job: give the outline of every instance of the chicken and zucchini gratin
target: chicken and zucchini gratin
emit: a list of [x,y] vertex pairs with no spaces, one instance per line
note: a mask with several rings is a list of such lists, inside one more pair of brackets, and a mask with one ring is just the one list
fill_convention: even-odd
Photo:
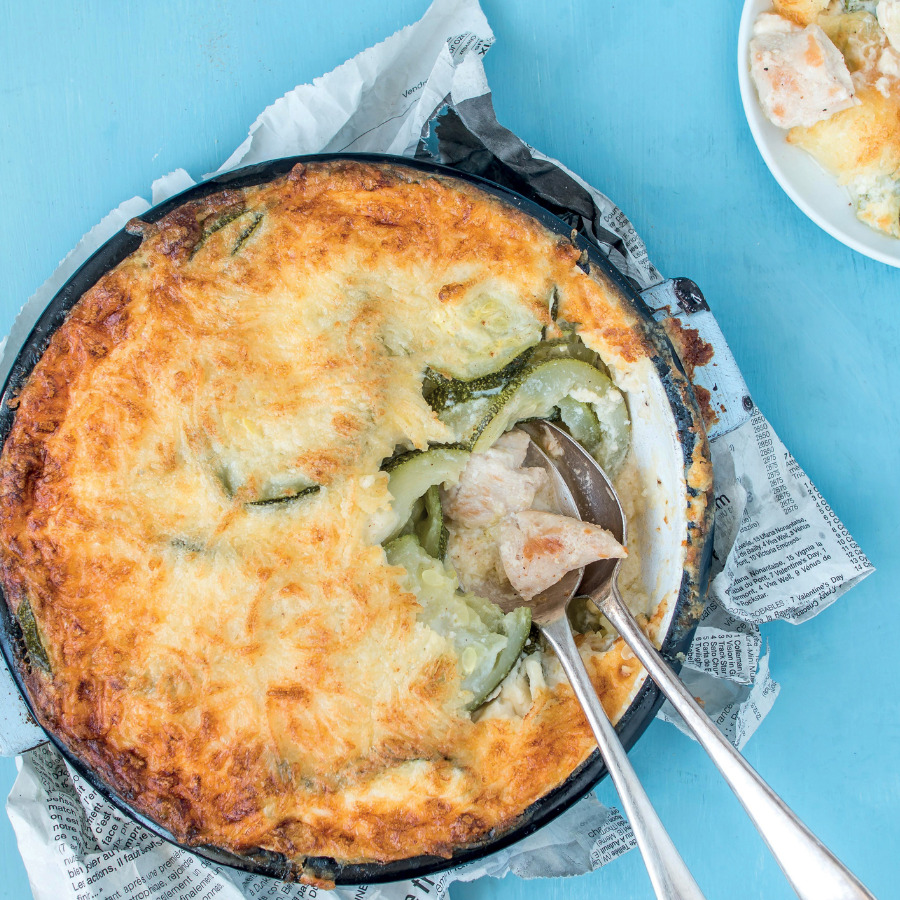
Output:
[[[15,419],[0,460],[0,579],[27,650],[27,689],[40,722],[123,799],[186,844],[280,853],[295,861],[324,856],[345,863],[441,856],[509,829],[530,805],[562,783],[594,750],[593,738],[557,661],[531,627],[527,608],[504,614],[485,597],[487,584],[529,596],[581,561],[626,553],[607,533],[556,516],[541,471],[523,467],[525,438],[515,423],[540,417],[557,420],[613,474],[625,503],[631,537],[619,584],[652,637],[669,623],[692,551],[687,534],[705,526],[711,478],[701,425],[686,464],[646,324],[619,289],[585,264],[580,249],[507,203],[460,180],[395,166],[340,161],[300,165],[276,181],[188,202],[154,223],[132,222],[143,242],[76,303],[17,395]],[[642,683],[643,673],[591,605],[572,608],[581,655],[611,717],[620,716]]]
[[849,191],[858,219],[876,230],[900,239],[900,0],[774,0],[773,11],[758,16],[750,46],[750,70],[764,114],[774,124],[788,130],[786,141],[805,150]]

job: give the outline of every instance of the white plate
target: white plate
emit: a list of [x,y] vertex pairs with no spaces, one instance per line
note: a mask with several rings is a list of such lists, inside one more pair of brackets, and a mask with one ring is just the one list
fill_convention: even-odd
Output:
[[740,90],[745,113],[756,144],[766,164],[780,185],[797,206],[813,221],[836,239],[862,254],[892,266],[900,267],[900,240],[875,231],[857,219],[849,193],[828,174],[804,151],[787,143],[787,131],[772,124],[765,117],[759,105],[757,94],[749,73],[749,45],[755,20],[758,15],[773,8],[771,0],[746,0],[743,8],[738,41],[738,67]]

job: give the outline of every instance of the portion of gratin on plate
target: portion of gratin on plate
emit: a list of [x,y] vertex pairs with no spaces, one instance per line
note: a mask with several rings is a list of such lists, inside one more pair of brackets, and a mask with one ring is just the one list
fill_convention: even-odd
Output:
[[[512,571],[533,538],[561,525],[542,498],[542,472],[522,467],[524,440],[516,421],[555,417],[616,477],[632,535],[619,584],[652,637],[667,629],[695,550],[688,537],[708,527],[711,472],[700,417],[689,427],[697,439],[686,461],[646,322],[606,277],[585,265],[580,249],[508,203],[463,181],[391,165],[339,161],[304,164],[268,184],[223,192],[181,206],[155,223],[132,222],[143,243],[78,300],[17,396],[15,420],[0,459],[0,579],[28,651],[27,686],[41,724],[126,801],[186,844],[351,863],[441,855],[505,831],[537,800],[562,783],[593,752],[594,740],[555,657],[531,629],[527,608],[506,615],[478,593],[491,581],[529,593],[559,575],[545,557],[543,573]],[[610,716],[619,717],[642,684],[643,672],[593,608],[581,604],[572,611],[582,655]],[[567,559],[625,553],[598,534],[564,528]]]
[[774,124],[788,130],[786,141],[803,149],[849,190],[858,219],[880,232],[900,239],[900,0],[775,0],[773,10],[757,17],[750,46],[750,70],[764,114]]

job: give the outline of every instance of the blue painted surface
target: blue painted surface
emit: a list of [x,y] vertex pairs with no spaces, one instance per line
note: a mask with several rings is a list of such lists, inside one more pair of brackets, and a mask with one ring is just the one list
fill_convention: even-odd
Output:
[[[586,0],[483,0],[498,41],[485,60],[500,121],[610,194],[630,215],[664,274],[690,276],[703,286],[758,404],[880,570],[833,607],[799,629],[779,623],[764,628],[782,694],[745,754],[813,829],[885,900],[900,897],[897,877],[900,724],[894,690],[900,483],[898,375],[900,272],[859,256],[821,232],[792,205],[763,166],[741,112],[735,68],[739,3],[715,0],[593,3]],[[343,4],[305,0],[127,3],[0,0],[0,164],[3,173],[0,224],[0,333],[6,333],[18,309],[81,235],[122,199],[148,191],[150,180],[182,165],[196,177],[222,163],[263,107],[299,82],[308,81],[422,14],[426,0],[349,0]],[[632,753],[634,765],[710,900],[779,900],[793,896],[764,847],[697,747],[669,726],[655,722]],[[633,853],[590,877],[527,883],[513,878],[452,887],[453,900],[611,897],[626,900],[652,897],[638,854]],[[8,821],[0,815],[0,900],[26,900],[31,894]],[[14,762],[0,759],[0,792],[4,797],[14,777]],[[612,786],[601,785],[600,798],[615,803]]]

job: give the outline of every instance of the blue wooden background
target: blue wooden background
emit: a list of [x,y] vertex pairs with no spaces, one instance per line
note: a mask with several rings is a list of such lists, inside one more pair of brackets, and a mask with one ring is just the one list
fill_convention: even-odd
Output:
[[[783,195],[755,149],[740,107],[735,60],[740,3],[735,0],[617,0],[482,0],[498,40],[485,61],[500,121],[610,194],[630,215],[664,274],[692,276],[705,291],[760,407],[879,569],[873,576],[809,624],[765,626],[781,696],[745,754],[806,821],[884,900],[900,897],[897,860],[900,786],[896,689],[900,467],[898,409],[900,272],[857,255],[816,228]],[[81,235],[124,198],[148,192],[151,180],[181,165],[197,178],[220,164],[244,136],[259,111],[295,84],[310,80],[422,15],[427,0],[160,0],[154,3],[0,0],[0,191],[0,333],[6,333],[16,312]],[[710,900],[777,900],[793,896],[757,835],[697,747],[671,727],[656,721],[632,753],[634,765]],[[623,900],[652,897],[636,851],[589,877],[550,881],[489,880],[451,888],[453,900],[611,897]],[[0,900],[27,900],[31,895],[9,822],[0,815]],[[0,759],[0,792],[4,797],[14,778],[14,762]],[[597,790],[604,803],[616,802],[606,782]]]

